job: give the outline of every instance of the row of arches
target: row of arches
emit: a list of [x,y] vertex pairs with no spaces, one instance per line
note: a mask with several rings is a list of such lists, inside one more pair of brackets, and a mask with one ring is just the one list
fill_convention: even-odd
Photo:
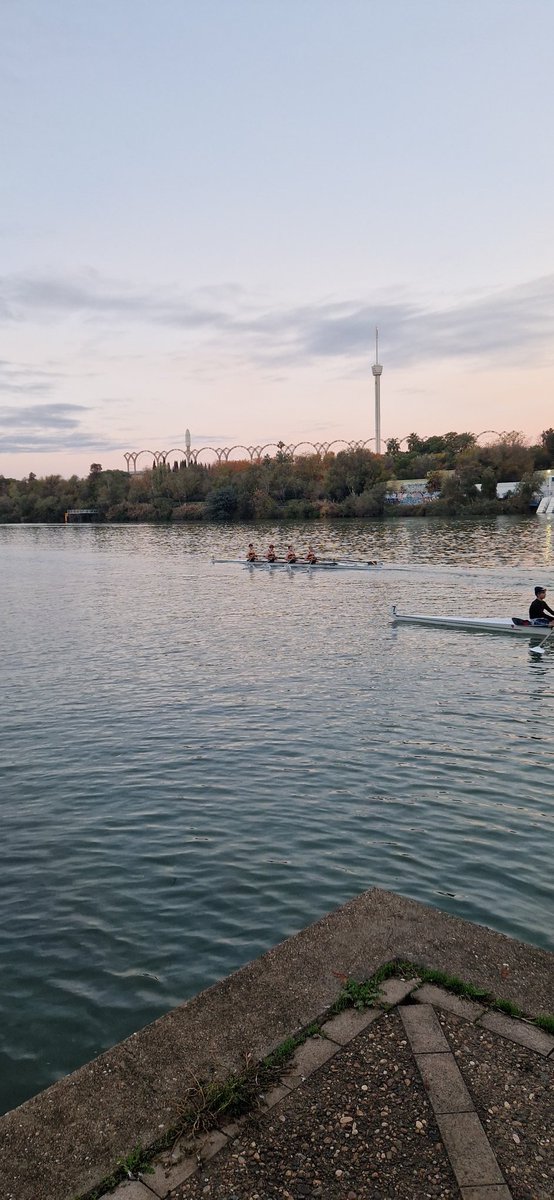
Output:
[[[173,458],[190,465],[203,465],[218,464],[245,459],[252,463],[259,462],[267,455],[274,457],[279,453],[293,457],[301,453],[322,456],[330,452],[337,452],[336,448],[351,451],[361,449],[370,449],[376,438],[360,440],[335,439],[328,442],[318,442],[304,441],[289,445],[283,442],[252,445],[236,444],[230,447],[220,447],[204,446],[194,449],[177,447],[166,450],[143,450],[123,453],[129,473],[142,469],[143,456],[151,460],[148,465],[153,467],[168,465]],[[476,443],[482,437],[493,435],[499,439],[507,433],[487,429],[475,436]],[[409,435],[397,440],[400,446],[409,441]]]
[[[230,447],[216,447],[208,446],[186,449],[176,447],[165,450],[142,450],[135,452],[125,452],[124,456],[128,472],[140,470],[143,456],[150,459],[153,467],[166,465],[174,458],[192,465],[208,465],[212,462],[221,463],[246,459],[252,463],[261,461],[265,456],[276,457],[278,453],[289,456],[295,456],[302,453],[322,456],[338,448],[346,450],[367,449],[374,442],[374,438],[363,440],[348,441],[340,438],[329,442],[316,442],[304,441],[294,444],[276,443],[272,442],[250,446],[236,444]],[[208,461],[204,461],[204,456],[208,456]]]

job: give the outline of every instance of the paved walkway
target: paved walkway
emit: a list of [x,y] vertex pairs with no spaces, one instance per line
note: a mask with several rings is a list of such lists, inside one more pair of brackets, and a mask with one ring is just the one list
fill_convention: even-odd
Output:
[[381,987],[380,1008],[342,1011],[299,1048],[280,1084],[260,1099],[257,1108],[240,1122],[213,1132],[200,1142],[179,1144],[159,1159],[154,1173],[118,1187],[111,1200],[308,1200],[522,1200],[551,1200],[554,1196],[554,1038],[527,1022],[513,1019],[432,986],[392,978]]

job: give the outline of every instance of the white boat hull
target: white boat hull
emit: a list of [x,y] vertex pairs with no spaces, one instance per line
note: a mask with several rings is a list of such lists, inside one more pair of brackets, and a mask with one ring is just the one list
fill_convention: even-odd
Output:
[[393,623],[408,623],[436,627],[507,633],[527,636],[532,635],[545,636],[548,632],[548,627],[533,626],[529,624],[516,625],[511,618],[481,618],[445,616],[438,616],[423,614],[402,614],[393,610],[391,619]]

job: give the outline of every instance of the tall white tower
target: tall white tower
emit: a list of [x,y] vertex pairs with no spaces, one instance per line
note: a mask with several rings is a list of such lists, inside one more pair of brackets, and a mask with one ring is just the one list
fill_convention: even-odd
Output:
[[372,367],[372,371],[375,381],[375,453],[381,454],[381,432],[380,409],[380,379],[383,368],[379,363],[378,346],[378,328],[376,327],[375,333],[376,349],[375,362]]
[[191,454],[191,436],[190,431],[186,428],[185,435],[185,453],[187,468],[190,464]]

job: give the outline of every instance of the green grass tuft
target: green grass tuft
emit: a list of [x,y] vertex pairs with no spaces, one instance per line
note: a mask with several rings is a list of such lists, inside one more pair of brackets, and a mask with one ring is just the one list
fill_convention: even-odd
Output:
[[534,1024],[540,1028],[553,1035],[554,1035],[554,1016],[550,1014],[540,1014],[534,1019]]
[[523,1015],[522,1011],[518,1005],[508,1000],[497,999],[492,1002],[491,1007],[495,1010],[499,1011],[513,1017],[519,1017]]
[[139,1174],[154,1173],[153,1169],[150,1164],[148,1156],[143,1151],[142,1146],[138,1145],[124,1158],[117,1160],[117,1168],[124,1176],[131,1177],[135,1177]]

